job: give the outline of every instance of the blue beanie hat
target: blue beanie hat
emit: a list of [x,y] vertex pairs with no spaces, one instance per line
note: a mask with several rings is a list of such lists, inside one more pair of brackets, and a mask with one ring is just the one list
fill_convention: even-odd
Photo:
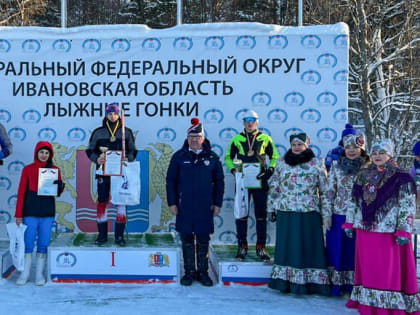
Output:
[[106,106],[106,115],[113,112],[117,114],[119,114],[119,108],[118,103],[114,102],[107,105],[109,106]]
[[357,135],[359,134],[358,130],[354,129],[352,124],[348,123],[345,125],[345,129],[342,131],[342,135],[341,138],[342,140],[345,136],[352,135]]
[[413,152],[415,156],[420,156],[420,141],[419,141],[414,145],[413,150]]

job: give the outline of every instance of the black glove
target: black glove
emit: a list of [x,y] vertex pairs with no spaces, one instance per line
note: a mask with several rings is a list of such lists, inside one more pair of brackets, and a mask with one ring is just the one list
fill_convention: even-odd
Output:
[[275,222],[277,218],[277,216],[276,212],[272,212],[268,213],[268,218],[270,222]]
[[274,172],[274,168],[272,167],[269,168],[263,171],[257,175],[257,179],[261,179],[269,181],[268,180],[270,179]]
[[64,190],[65,186],[65,184],[62,180],[56,180],[53,183],[53,184],[57,184],[57,195],[59,198]]
[[353,238],[354,236],[354,234],[353,229],[345,228],[344,231],[347,237],[349,238]]

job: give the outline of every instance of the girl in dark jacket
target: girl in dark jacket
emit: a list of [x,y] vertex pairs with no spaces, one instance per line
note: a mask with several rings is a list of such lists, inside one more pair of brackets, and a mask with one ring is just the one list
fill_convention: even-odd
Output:
[[24,238],[25,240],[25,248],[24,269],[17,280],[17,285],[24,285],[29,280],[32,258],[32,253],[34,248],[36,237],[37,239],[37,251],[36,272],[35,285],[44,285],[46,280],[43,274],[48,246],[50,241],[51,231],[55,216],[55,196],[48,196],[38,195],[38,184],[39,170],[42,168],[49,168],[58,173],[58,180],[54,182],[57,186],[57,195],[60,196],[64,188],[64,185],[61,179],[61,172],[59,168],[52,163],[53,155],[53,146],[48,142],[42,141],[37,143],[34,155],[34,162],[24,167],[19,184],[15,217],[18,226],[23,222],[27,227]]

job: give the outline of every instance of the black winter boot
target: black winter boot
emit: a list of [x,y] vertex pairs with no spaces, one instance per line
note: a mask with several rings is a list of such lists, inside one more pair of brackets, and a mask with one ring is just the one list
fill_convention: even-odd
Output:
[[263,261],[270,261],[271,258],[266,250],[266,248],[262,245],[257,245],[256,248],[256,255]]
[[116,222],[115,225],[115,244],[117,244],[119,246],[124,247],[126,246],[126,242],[124,239],[124,235],[125,223]]
[[246,239],[244,240],[238,239],[238,248],[237,253],[235,257],[235,258],[239,260],[243,260],[246,258],[248,249],[248,245]]
[[97,239],[95,240],[95,244],[99,246],[103,246],[107,241],[107,237],[108,231],[107,226],[107,222],[99,222],[97,223],[98,227],[98,231],[99,233]]
[[209,245],[208,241],[206,242],[200,242],[200,240],[198,240],[198,258],[197,262],[199,275],[199,280],[201,284],[208,287],[213,286],[213,282],[209,276],[208,271],[209,266],[208,261],[208,257]]
[[188,286],[192,285],[192,284],[195,279],[196,272],[195,265],[195,250],[194,239],[193,235],[181,236],[182,242],[182,246],[184,265],[184,269],[185,273],[180,282],[181,285]]

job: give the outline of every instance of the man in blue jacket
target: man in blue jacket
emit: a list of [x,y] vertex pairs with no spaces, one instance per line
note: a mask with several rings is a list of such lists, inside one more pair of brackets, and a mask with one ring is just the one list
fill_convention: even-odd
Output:
[[0,149],[1,147],[0,154],[0,165],[4,164],[3,163],[3,159],[9,156],[12,152],[13,147],[11,142],[9,138],[6,130],[2,124],[0,124]]
[[[181,280],[181,284],[189,287],[196,278],[205,286],[212,286],[213,283],[208,274],[208,255],[210,236],[214,231],[214,224],[213,217],[219,214],[222,205],[224,190],[224,177],[222,165],[218,156],[211,149],[209,141],[205,139],[203,126],[196,117],[191,120],[192,125],[188,130],[188,135],[182,148],[172,156],[167,173],[166,184],[168,205],[172,214],[176,215],[176,229],[181,235],[185,274]],[[196,271],[196,247],[197,249],[197,264],[198,274]]]

